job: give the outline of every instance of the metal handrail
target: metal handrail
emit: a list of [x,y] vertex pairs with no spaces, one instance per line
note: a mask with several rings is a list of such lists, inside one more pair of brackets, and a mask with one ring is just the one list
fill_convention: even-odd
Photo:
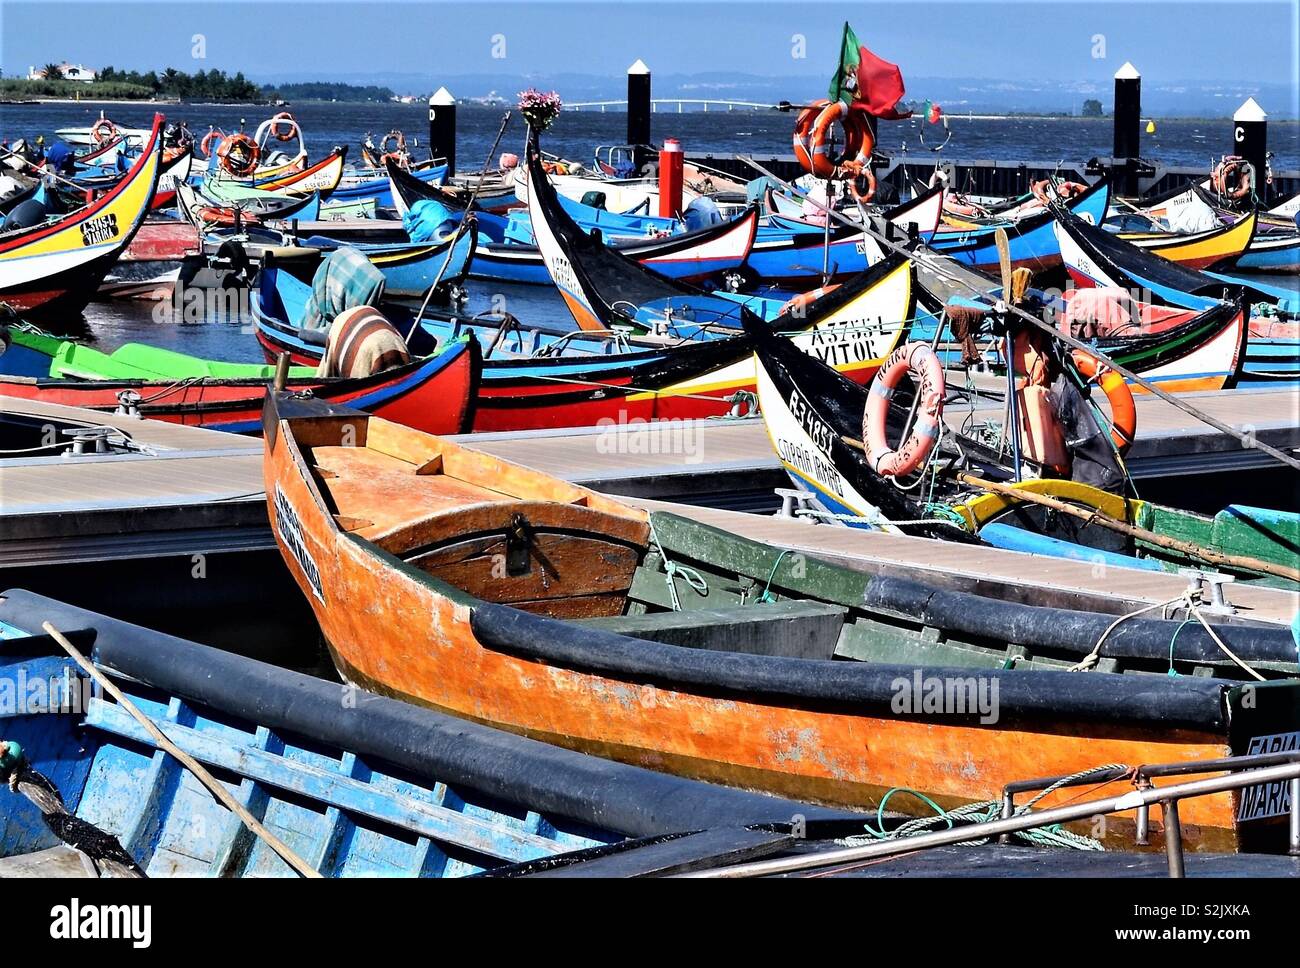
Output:
[[[1162,805],[1170,877],[1182,878],[1185,873],[1178,805],[1181,800],[1226,792],[1267,783],[1287,781],[1290,785],[1290,847],[1292,855],[1300,855],[1300,761],[1252,769],[1254,763],[1283,754],[1258,754],[1232,758],[1233,773],[1156,788],[1135,789],[1122,795],[1046,809],[1039,812],[997,819],[973,825],[963,825],[932,833],[817,853],[810,853],[693,872],[679,876],[697,878],[734,878],[783,874],[827,866],[882,858],[971,841],[973,830],[986,838],[1126,811],[1148,809],[1153,802]],[[1187,767],[1186,772],[1206,772],[1206,765],[1224,762],[1217,760],[1178,764],[1161,764],[1159,768]]]

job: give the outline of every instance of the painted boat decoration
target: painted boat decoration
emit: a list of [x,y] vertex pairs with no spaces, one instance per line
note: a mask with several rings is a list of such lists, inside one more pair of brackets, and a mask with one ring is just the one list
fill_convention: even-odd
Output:
[[[139,344],[128,344],[109,354],[51,337],[18,330],[9,332],[10,349],[0,357],[0,369],[8,369],[5,359],[15,352],[15,367],[31,372],[42,355],[49,362],[43,377],[0,376],[0,395],[111,412],[121,408],[147,418],[241,434],[259,433],[261,407],[275,368],[270,365],[213,362]],[[461,433],[471,429],[482,358],[476,340],[468,338],[448,344],[437,353],[365,378],[320,378],[311,369],[291,369],[289,387],[317,398],[385,415],[388,419],[440,433]]]
[[[953,231],[936,231],[930,244],[936,250],[970,267],[984,271],[996,269],[999,263],[995,239],[996,232],[1000,227],[1006,230],[1013,268],[1025,267],[1037,272],[1061,265],[1061,255],[1054,228],[1057,205],[1008,224],[994,224]],[[1100,225],[1106,216],[1111,190],[1109,179],[1103,179],[1070,201],[1065,208],[1091,224]]]
[[[490,329],[469,319],[435,313],[426,317],[410,342],[414,351],[471,331],[492,351],[515,345],[535,355],[525,357],[492,355],[485,359],[473,421],[474,431],[497,431],[597,425],[601,422],[724,416],[755,386],[751,347],[743,336],[678,342],[626,339],[611,329],[587,333],[532,333],[527,330],[500,332],[500,320]],[[894,256],[804,306],[801,313],[781,315],[770,324],[800,349],[828,362],[855,380],[866,382],[905,336],[917,305],[912,265],[904,257]],[[295,363],[315,364],[323,351],[323,334],[297,328],[289,322],[300,317],[309,287],[278,269],[261,273],[251,306],[258,338],[269,361],[286,351]],[[391,321],[403,332],[410,330],[410,318],[399,316],[395,303],[384,306]]]
[[163,115],[156,115],[151,134],[135,164],[115,185],[96,200],[68,214],[36,226],[0,234],[0,299],[29,318],[51,318],[61,315],[77,315],[83,309],[123,251],[128,247],[149,211],[161,165]]
[[[1283,679],[1245,689],[1218,675],[1233,664],[1224,659],[1206,677],[1050,671],[1053,658],[1087,653],[1096,640],[1051,635],[1058,613],[1005,602],[1025,622],[1028,662],[1008,670],[1005,631],[1010,612],[981,634],[927,613],[936,590],[833,567],[660,512],[642,511],[505,461],[378,420],[277,394],[266,408],[266,489],[283,558],[317,616],[339,673],[359,686],[571,748],[691,777],[854,808],[873,804],[891,787],[909,786],[945,807],[999,797],[1002,777],[1062,775],[1107,762],[1134,764],[1245,753],[1255,738],[1296,728],[1299,683]],[[1286,851],[1286,817],[1239,814],[1232,796],[1185,803],[1183,820],[1202,832],[1193,849]],[[995,723],[978,703],[931,716],[897,703],[900,684],[971,677],[973,668],[1000,692]],[[1172,622],[1135,620],[1134,639],[1115,653],[1118,669],[1166,671]],[[1221,631],[1275,677],[1295,674],[1294,647],[1286,629],[1259,636],[1223,625]],[[1212,659],[1223,654],[1204,637],[1175,656]],[[399,623],[382,631],[363,619],[381,602]],[[1130,817],[1107,824],[1106,837],[1132,835]],[[984,614],[967,600],[953,610],[967,622]],[[733,623],[745,623],[745,653],[734,651]],[[494,571],[488,548],[504,554],[506,576]],[[362,429],[345,447],[340,423]],[[893,665],[877,659],[887,640]]]
[[[98,691],[40,627],[48,621],[63,632],[180,748],[235,786],[254,812],[315,870],[327,877],[457,877],[597,846],[709,828],[744,828],[757,824],[789,825],[797,814],[814,821],[848,817],[841,812],[688,780],[581,754],[360,690],[340,703],[340,685],[142,628],[16,588],[0,595],[0,667],[11,681],[68,685],[69,712],[7,709],[0,717],[5,739],[21,746],[25,767],[51,780],[68,812],[113,837],[147,876],[294,877],[294,870],[213,797],[110,696]],[[58,845],[38,810],[20,795],[5,788],[0,856],[12,857]]]
[[1247,251],[1255,235],[1258,215],[1253,212],[1237,218],[1235,222],[1201,232],[1185,234],[1163,232],[1155,233],[1119,233],[1120,238],[1146,251],[1194,269],[1207,269],[1219,265],[1230,265]]

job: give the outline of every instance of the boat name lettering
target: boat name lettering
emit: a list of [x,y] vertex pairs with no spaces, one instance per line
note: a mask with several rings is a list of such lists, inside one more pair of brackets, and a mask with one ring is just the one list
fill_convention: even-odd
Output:
[[102,244],[110,241],[118,235],[118,226],[116,214],[108,213],[83,222],[80,227],[82,235],[83,245],[90,246]]
[[778,457],[784,464],[812,478],[840,498],[844,498],[844,486],[840,476],[832,464],[821,455],[811,451],[802,445],[778,436],[776,440],[776,449]]
[[819,418],[797,390],[792,390],[788,403],[791,414],[810,438],[813,444],[824,453],[829,454],[834,434],[830,426]]
[[282,539],[284,544],[296,561],[316,597],[323,603],[323,588],[319,570],[307,549],[303,536],[301,523],[296,511],[277,485],[275,492],[275,508],[276,528]]
[[[1282,780],[1272,783],[1256,785],[1242,790],[1239,802],[1237,820],[1243,822],[1259,820],[1288,814],[1290,809],[1289,781]],[[1300,731],[1256,736],[1251,738],[1245,755],[1253,755],[1290,752],[1300,749]]]

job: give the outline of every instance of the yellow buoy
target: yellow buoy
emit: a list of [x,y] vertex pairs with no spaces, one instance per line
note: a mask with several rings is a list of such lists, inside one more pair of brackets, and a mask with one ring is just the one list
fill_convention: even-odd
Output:
[[1149,120],[1147,124],[1145,129],[1147,134],[1154,134],[1156,131],[1156,126],[1154,120]]

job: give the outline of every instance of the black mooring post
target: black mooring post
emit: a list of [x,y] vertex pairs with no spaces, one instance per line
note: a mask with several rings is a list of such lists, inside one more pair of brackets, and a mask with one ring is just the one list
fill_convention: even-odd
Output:
[[1250,163],[1254,172],[1253,191],[1260,204],[1268,205],[1270,189],[1266,182],[1267,168],[1267,115],[1253,97],[1246,100],[1233,116],[1233,133],[1232,154],[1240,156]]
[[651,156],[648,146],[651,142],[651,72],[642,60],[638,59],[627,71],[627,144],[633,146],[634,162],[637,171],[641,172]]
[[436,93],[430,97],[428,104],[429,130],[429,149],[431,158],[445,158],[448,166],[448,175],[455,174],[456,148],[456,100],[446,87],[440,87]]
[[1141,76],[1132,63],[1126,62],[1114,76],[1113,136],[1114,187],[1121,195],[1136,196],[1139,192],[1139,188],[1135,162],[1140,153]]

